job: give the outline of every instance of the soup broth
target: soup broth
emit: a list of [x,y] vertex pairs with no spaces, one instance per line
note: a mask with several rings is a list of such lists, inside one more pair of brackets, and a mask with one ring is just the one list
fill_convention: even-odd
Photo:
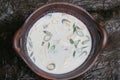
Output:
[[74,70],[84,63],[90,53],[92,45],[92,41],[90,33],[85,24],[81,21],[75,17],[69,14],[59,12],[55,12],[53,13],[49,13],[42,17],[37,21],[34,24],[30,30],[27,37],[26,47],[27,49],[28,55],[33,63],[39,68],[44,71],[49,73],[58,74],[62,74],[67,73]]

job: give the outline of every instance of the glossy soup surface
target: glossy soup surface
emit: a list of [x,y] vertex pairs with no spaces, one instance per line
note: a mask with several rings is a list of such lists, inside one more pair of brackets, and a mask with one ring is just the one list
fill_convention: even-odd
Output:
[[74,70],[84,63],[90,53],[92,45],[92,41],[91,36],[85,24],[75,17],[69,14],[58,12],[54,12],[56,13],[49,13],[38,20],[33,26],[30,30],[28,34],[26,46],[27,48],[28,54],[33,63],[39,68],[46,72],[50,73],[59,74],[63,74]]

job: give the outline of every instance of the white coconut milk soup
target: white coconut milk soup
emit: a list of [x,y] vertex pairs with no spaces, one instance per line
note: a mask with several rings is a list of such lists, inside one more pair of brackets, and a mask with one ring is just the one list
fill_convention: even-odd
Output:
[[39,68],[46,72],[56,74],[63,74],[74,70],[84,63],[87,58],[89,55],[91,50],[92,44],[91,36],[85,24],[75,17],[71,15],[64,13],[56,12],[54,13],[49,13],[38,20],[33,26],[30,30],[28,34],[26,46],[27,48],[28,54],[33,63]]

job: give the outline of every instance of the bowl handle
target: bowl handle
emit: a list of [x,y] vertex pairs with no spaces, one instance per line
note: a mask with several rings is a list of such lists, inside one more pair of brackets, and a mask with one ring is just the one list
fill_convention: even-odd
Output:
[[14,40],[14,47],[16,51],[20,54],[21,50],[20,45],[20,40],[22,28],[20,28],[15,35]]
[[100,26],[100,27],[102,34],[103,40],[102,44],[102,48],[101,49],[105,48],[105,47],[107,43],[108,38],[108,34],[106,30],[103,26]]

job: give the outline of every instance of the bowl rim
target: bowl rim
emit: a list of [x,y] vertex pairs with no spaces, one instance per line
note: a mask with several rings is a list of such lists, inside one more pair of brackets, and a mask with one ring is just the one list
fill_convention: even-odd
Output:
[[[93,18],[87,11],[80,7],[70,3],[64,2],[53,2],[55,3],[50,3],[43,6],[39,8],[30,15],[25,22],[22,27],[19,31],[19,34],[18,31],[16,35],[19,36],[19,40],[18,38],[17,41],[20,40],[19,45],[20,50],[17,50],[17,51],[22,59],[23,59],[33,72],[34,72],[40,76],[41,76],[48,79],[54,79],[52,80],[59,79],[71,79],[77,77],[81,75],[90,69],[93,65],[97,59],[103,46],[102,42],[103,40],[103,34],[101,34],[102,30],[99,27],[101,26],[97,24]],[[62,11],[63,9],[63,13],[65,10],[65,12],[70,14],[71,12],[67,11],[71,9],[71,11],[73,11],[72,15],[76,17],[79,17],[80,21],[82,18],[82,21],[87,27],[93,25],[91,26],[95,26],[94,27],[88,29],[90,33],[92,38],[92,42],[95,48],[96,43],[95,45],[95,43],[99,42],[98,46],[98,50],[95,51],[95,49],[94,49],[95,53],[91,52],[90,53],[86,61],[83,64],[81,69],[81,66],[76,69],[72,71],[69,73],[72,73],[70,74],[67,73],[63,74],[53,74],[45,72],[37,67],[29,58],[27,54],[24,53],[27,53],[26,46],[25,48],[26,43],[26,39],[29,31],[34,23],[40,18],[46,14],[52,9],[50,8],[53,8],[53,12],[55,10]],[[99,38],[98,41],[97,40],[96,42],[97,38]],[[66,10],[66,6],[67,8],[68,10]],[[74,73],[75,73],[76,71],[76,74],[73,74]],[[88,21],[86,20],[87,18],[88,20]],[[85,19],[86,21],[86,22],[84,21]],[[16,39],[15,37],[14,41]],[[73,10],[76,9],[75,11]],[[77,11],[78,10],[80,11]],[[79,14],[80,13],[82,14]],[[93,28],[93,31],[92,29]],[[15,42],[14,43],[15,45]],[[86,68],[83,68],[84,67]]]

